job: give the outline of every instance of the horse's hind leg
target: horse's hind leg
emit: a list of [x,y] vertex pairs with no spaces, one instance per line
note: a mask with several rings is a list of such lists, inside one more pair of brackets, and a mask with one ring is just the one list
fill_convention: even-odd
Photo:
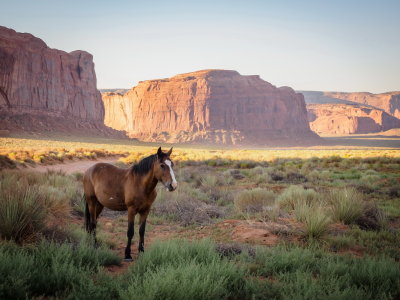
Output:
[[103,209],[103,205],[99,202],[95,196],[91,196],[87,202],[88,206],[89,218],[87,228],[88,232],[93,234],[94,238],[96,238],[96,229],[97,219]]

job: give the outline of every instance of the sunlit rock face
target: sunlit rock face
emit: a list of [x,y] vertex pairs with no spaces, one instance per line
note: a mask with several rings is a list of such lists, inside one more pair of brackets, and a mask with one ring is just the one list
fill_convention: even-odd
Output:
[[330,134],[334,135],[351,134],[361,134],[378,132],[400,127],[400,120],[386,113],[385,111],[378,109],[356,104],[351,105],[347,104],[308,104],[307,106],[310,125],[312,130],[319,134]]
[[57,122],[64,123],[62,128],[68,131],[65,126],[79,130],[84,128],[111,133],[115,131],[106,128],[103,123],[104,117],[104,107],[101,99],[101,95],[96,86],[96,77],[92,55],[84,51],[74,51],[69,53],[50,48],[40,39],[28,33],[18,33],[11,29],[0,26],[0,113],[2,117],[0,125],[3,129],[27,131],[32,129],[52,131]]
[[307,112],[303,96],[288,87],[278,88],[263,80],[258,76],[244,76],[235,71],[223,70],[204,70],[195,72],[177,75],[171,78],[143,81],[124,94],[112,93],[103,93],[103,100],[105,111],[105,124],[115,129],[128,131],[129,136],[146,141],[181,142],[202,142],[228,144],[253,144],[257,145],[300,144],[313,143],[319,141],[319,137],[310,130],[307,118]]

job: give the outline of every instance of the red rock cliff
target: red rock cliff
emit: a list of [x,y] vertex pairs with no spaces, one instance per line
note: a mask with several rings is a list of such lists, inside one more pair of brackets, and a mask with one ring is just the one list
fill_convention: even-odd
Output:
[[217,70],[205,70],[196,72],[178,75],[168,79],[153,80],[143,81],[123,95],[112,93],[103,93],[103,100],[105,107],[105,125],[120,130],[127,130],[130,136],[149,141],[183,142],[204,141],[227,144],[248,143],[273,145],[282,142],[286,144],[301,144],[319,140],[318,136],[311,131],[308,124],[305,104],[303,96],[286,87],[278,88],[263,80],[258,76],[242,76],[237,71]]
[[[92,55],[84,51],[74,51],[70,53],[50,48],[40,39],[28,33],[18,33],[11,29],[0,26],[0,112],[2,116],[1,125],[2,129],[14,129],[20,125],[21,118],[28,116],[40,131],[39,121],[47,122],[52,118],[56,122],[55,118],[68,119],[67,124],[74,122],[87,123],[90,128],[94,126],[103,130],[104,108],[100,93],[96,87],[96,78]],[[43,128],[47,127],[50,131],[52,126],[48,124],[43,124]],[[20,130],[29,129],[29,124],[25,124],[27,128],[21,127]]]

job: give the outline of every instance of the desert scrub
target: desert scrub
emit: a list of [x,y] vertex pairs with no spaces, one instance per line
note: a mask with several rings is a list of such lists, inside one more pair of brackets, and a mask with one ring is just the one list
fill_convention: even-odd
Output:
[[70,214],[70,203],[79,197],[79,185],[72,176],[68,176],[53,172],[43,173],[39,173],[16,171],[4,171],[0,173],[0,202],[2,208],[0,212],[0,228],[1,236],[6,239],[11,239],[20,243],[24,241],[32,241],[38,238],[44,230],[54,227],[62,227]]
[[245,214],[248,213],[255,213],[264,211],[268,207],[273,207],[275,203],[275,199],[276,195],[273,191],[258,188],[250,190],[244,190],[238,193],[234,201],[234,205],[237,212]]
[[225,214],[225,209],[214,204],[213,203],[207,204],[208,196],[200,190],[192,188],[188,184],[184,185],[181,185],[177,191],[173,193],[166,192],[159,187],[157,199],[152,208],[155,216],[162,217],[168,220],[180,223],[181,225],[186,226],[197,224],[207,224],[212,223],[214,219],[223,217]]
[[252,263],[252,272],[256,275],[275,279],[272,288],[277,289],[278,299],[352,299],[356,300],[373,299],[397,299],[400,295],[400,268],[398,262],[386,257],[374,258],[369,257],[357,258],[332,254],[313,248],[286,247],[257,248],[255,257],[248,260]]
[[126,273],[127,288],[121,291],[121,299],[234,299],[250,299],[254,292],[253,286],[247,278],[247,273],[245,269],[220,256],[215,249],[215,245],[209,241],[205,240],[195,241],[172,240],[167,242],[156,242],[152,244],[149,250],[139,257],[138,262]]
[[13,191],[4,185],[4,182],[0,182],[0,204],[1,208],[0,213],[0,235],[2,239],[13,240],[19,243],[23,241],[33,241],[37,236],[45,227],[46,209],[44,205],[44,198],[43,196],[36,187],[23,187],[20,185],[15,185]]
[[100,271],[100,266],[107,265],[118,264],[121,260],[109,250],[102,248],[94,248],[86,244],[79,244],[74,247],[69,244],[61,244],[51,243],[43,241],[37,247],[20,247],[10,243],[0,243],[0,298],[5,299],[22,299],[39,297],[54,298],[66,298],[75,295],[81,298],[94,297],[103,299],[110,298],[114,298],[111,279]]
[[313,207],[308,209],[303,213],[302,217],[304,225],[304,237],[308,239],[319,239],[323,238],[328,231],[331,223],[331,219],[327,215],[322,207]]
[[297,203],[305,203],[310,206],[311,206],[320,201],[318,194],[315,190],[311,189],[305,189],[301,186],[291,185],[282,192],[277,199],[277,203],[282,209],[293,210],[295,209]]
[[364,206],[363,195],[353,188],[343,188],[345,189],[332,190],[329,194],[329,201],[331,208],[332,218],[336,221],[342,222],[346,224],[350,224],[353,223],[360,218],[363,214],[364,210]]

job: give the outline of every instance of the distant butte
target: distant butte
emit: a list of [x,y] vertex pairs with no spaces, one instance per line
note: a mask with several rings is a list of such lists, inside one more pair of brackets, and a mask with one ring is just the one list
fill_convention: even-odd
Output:
[[339,135],[354,134],[374,133],[386,131],[395,128],[400,128],[400,92],[391,92],[379,94],[375,94],[363,92],[353,93],[331,92],[302,91],[305,97],[311,129],[319,134]]
[[173,142],[201,142],[225,144],[284,145],[302,145],[320,142],[320,138],[310,130],[303,95],[288,87],[278,88],[263,80],[257,75],[246,76],[240,75],[237,71],[225,70],[203,70],[195,72],[182,74],[170,78],[142,81],[123,95],[116,93],[103,93],[103,100],[105,108],[105,124],[117,130],[126,130],[130,137],[134,137],[144,141]]

